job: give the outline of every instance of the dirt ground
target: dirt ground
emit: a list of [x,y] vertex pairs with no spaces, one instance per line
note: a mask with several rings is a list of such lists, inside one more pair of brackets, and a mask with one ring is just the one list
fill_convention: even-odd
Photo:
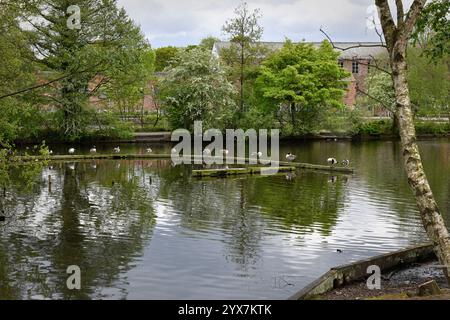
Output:
[[[394,300],[450,300],[450,289],[442,272],[438,267],[438,261],[432,261],[424,263],[411,265],[405,268],[383,274],[381,284],[381,290],[370,290],[367,288],[366,281],[356,282],[323,295],[317,298],[324,300],[362,300],[371,299]],[[418,286],[430,280],[435,280],[443,291],[442,295],[437,296],[421,297],[417,296],[418,290]]]

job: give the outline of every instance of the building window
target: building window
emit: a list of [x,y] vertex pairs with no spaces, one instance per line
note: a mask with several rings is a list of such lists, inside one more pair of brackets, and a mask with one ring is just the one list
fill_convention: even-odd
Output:
[[344,66],[344,61],[343,60],[339,60],[338,63],[338,64],[342,69]]
[[352,61],[352,73],[357,74],[359,73],[359,62],[357,61]]

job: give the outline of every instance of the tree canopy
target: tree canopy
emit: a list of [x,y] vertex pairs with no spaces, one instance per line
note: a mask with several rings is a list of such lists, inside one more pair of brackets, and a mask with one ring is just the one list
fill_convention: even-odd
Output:
[[176,66],[168,70],[167,76],[162,80],[161,87],[161,95],[163,103],[171,124],[175,128],[183,128],[192,129],[194,122],[198,120],[204,122],[204,127],[221,129],[226,128],[236,108],[234,100],[235,90],[233,86],[226,78],[226,72],[220,65],[217,59],[214,58],[211,53],[200,48],[196,48],[189,51],[181,52],[176,63]]
[[274,53],[263,63],[260,74],[256,81],[257,89],[261,94],[263,98],[269,101],[271,105],[271,113],[286,113],[290,115],[290,123],[294,132],[305,132],[312,129],[317,124],[330,108],[342,108],[345,90],[348,84],[345,80],[350,74],[342,69],[336,62],[339,55],[326,40],[317,48],[310,44],[301,43],[295,44],[287,40],[282,49]]

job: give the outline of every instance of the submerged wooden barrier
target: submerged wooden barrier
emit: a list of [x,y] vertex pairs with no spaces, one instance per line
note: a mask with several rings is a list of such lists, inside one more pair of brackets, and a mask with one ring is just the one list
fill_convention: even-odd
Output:
[[397,268],[403,267],[416,262],[424,261],[435,258],[432,244],[426,244],[412,247],[386,254],[363,260],[353,263],[333,268],[313,282],[289,298],[288,300],[309,300],[356,281],[359,281],[370,276],[367,272],[368,267],[373,266],[378,266],[383,273]]
[[[26,162],[43,160],[58,161],[67,161],[90,160],[123,160],[130,159],[128,160],[137,159],[169,159],[173,156],[170,154],[90,154],[86,155],[62,155],[40,156],[17,156],[12,159],[21,162]],[[304,169],[325,171],[341,173],[354,173],[354,168],[346,167],[312,164],[296,162],[277,161],[272,164],[280,167],[284,167],[286,166]],[[211,160],[221,160],[225,162],[223,157],[207,156],[193,156],[184,158],[187,160],[196,161]],[[251,160],[255,161],[255,159],[232,157],[231,160],[238,161],[238,164],[256,164],[249,161]]]
[[241,168],[219,169],[195,170],[192,171],[192,175],[195,177],[222,177],[238,175],[257,174],[267,175],[271,175],[283,172],[291,172],[297,169],[294,167],[251,167],[247,168]]

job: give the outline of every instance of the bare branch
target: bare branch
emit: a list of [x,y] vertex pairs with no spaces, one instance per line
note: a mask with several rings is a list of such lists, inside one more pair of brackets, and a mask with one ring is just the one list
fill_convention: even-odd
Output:
[[338,50],[345,51],[352,49],[366,47],[385,47],[387,46],[382,43],[380,44],[365,44],[359,43],[353,46],[351,46],[344,48],[336,46],[332,39],[330,37],[321,27],[320,30],[326,37],[330,43],[333,47],[333,48]]
[[364,95],[373,100],[379,103],[385,108],[391,112],[394,112],[392,108],[393,107],[388,106],[381,100],[360,89],[361,88],[357,88],[357,92],[364,94]]

